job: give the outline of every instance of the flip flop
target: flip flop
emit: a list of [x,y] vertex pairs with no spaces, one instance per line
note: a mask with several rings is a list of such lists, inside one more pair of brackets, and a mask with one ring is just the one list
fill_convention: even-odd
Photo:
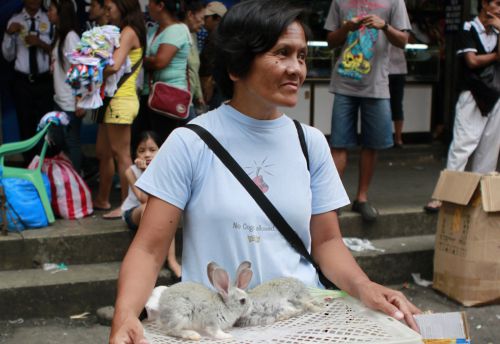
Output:
[[434,214],[439,212],[441,206],[441,202],[437,200],[433,200],[423,207],[423,208],[426,212],[430,214]]
[[113,208],[111,206],[107,208],[104,208],[95,206],[93,207],[94,211],[109,211]]
[[102,215],[101,218],[105,220],[117,220],[122,218],[122,216],[120,215],[112,216],[108,216]]

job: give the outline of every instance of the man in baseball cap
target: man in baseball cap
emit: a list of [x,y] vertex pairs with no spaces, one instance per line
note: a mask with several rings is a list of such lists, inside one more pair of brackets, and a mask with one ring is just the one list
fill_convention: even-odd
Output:
[[218,1],[211,1],[213,2],[209,2],[206,7],[206,15],[211,15],[216,14],[222,17],[227,12],[227,8],[226,7],[222,2]]
[[213,31],[219,22],[222,17],[224,16],[227,10],[226,6],[222,2],[218,1],[212,1],[207,4],[205,11],[205,27],[209,33]]

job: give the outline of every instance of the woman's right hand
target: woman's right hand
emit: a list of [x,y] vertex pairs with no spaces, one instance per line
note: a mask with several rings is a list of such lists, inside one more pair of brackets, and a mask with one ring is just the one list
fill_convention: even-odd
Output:
[[137,317],[131,316],[122,321],[121,325],[116,325],[113,323],[110,337],[109,344],[149,344],[149,342],[145,339],[143,326]]

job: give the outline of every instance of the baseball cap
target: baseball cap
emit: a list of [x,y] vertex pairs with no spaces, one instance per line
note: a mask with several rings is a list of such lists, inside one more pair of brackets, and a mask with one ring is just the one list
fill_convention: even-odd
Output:
[[223,17],[227,11],[226,7],[222,2],[218,1],[213,1],[208,3],[205,10],[205,14],[206,16],[210,16],[215,14],[221,17]]

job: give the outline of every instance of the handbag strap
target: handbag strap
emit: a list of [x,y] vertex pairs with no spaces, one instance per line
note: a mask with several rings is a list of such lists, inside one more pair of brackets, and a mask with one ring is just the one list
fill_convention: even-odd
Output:
[[[189,70],[188,61],[186,61],[186,73],[187,91],[191,93],[191,88],[189,74]],[[153,75],[154,71],[150,71],[148,74],[148,83],[150,92],[151,92],[153,81]],[[153,43],[163,31],[159,32],[160,31],[156,31],[156,32],[152,38],[150,44],[149,42],[148,46],[152,46]],[[184,24],[181,24],[185,26],[187,33],[189,41],[189,44],[192,45],[193,43],[192,41],[190,32],[188,27]]]
[[[116,93],[119,89],[130,77],[138,68],[141,63],[142,59],[141,57],[132,67],[130,72],[122,75],[120,79],[117,84]],[[105,112],[112,98],[113,97],[104,97],[103,102],[103,104],[100,108]],[[104,88],[104,83],[103,86]]]
[[142,61],[142,58],[140,58],[132,67],[130,72],[122,75],[122,76],[118,82],[117,85],[117,91],[134,73],[138,68]]
[[[310,263],[314,266],[319,276],[320,281],[325,287],[338,289],[334,284],[325,277],[300,238],[297,234],[261,190],[221,144],[217,140],[213,135],[201,126],[194,124],[187,124],[186,127],[194,131],[207,145],[249,193],[279,231],[292,247]],[[309,169],[309,160],[302,127],[298,121],[294,120],[297,130],[302,150],[305,156]]]

